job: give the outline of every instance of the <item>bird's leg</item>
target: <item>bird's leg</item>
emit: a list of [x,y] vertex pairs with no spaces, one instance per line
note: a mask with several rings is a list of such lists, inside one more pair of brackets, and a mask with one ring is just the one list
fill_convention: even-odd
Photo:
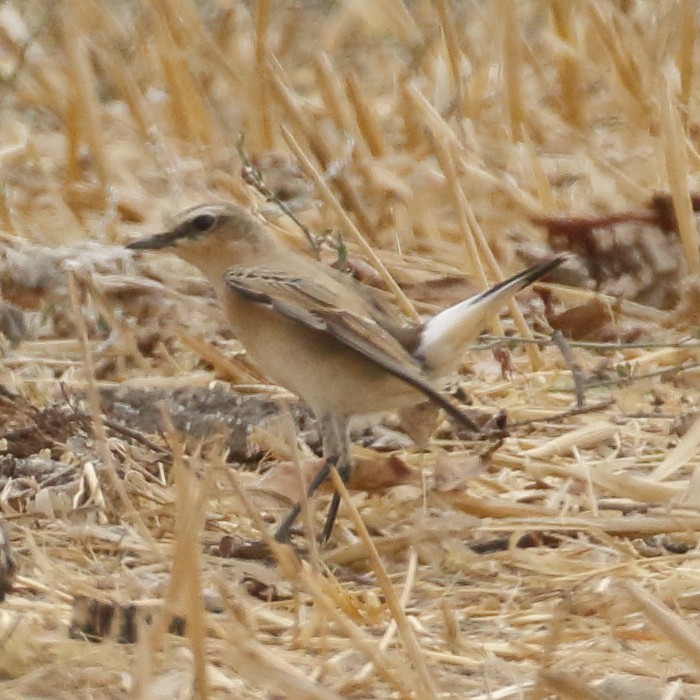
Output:
[[[324,415],[319,417],[319,421],[324,457],[324,463],[307,488],[307,498],[311,497],[319,487],[328,477],[331,466],[337,468],[342,479],[346,482],[350,476],[349,441],[347,422],[332,415]],[[296,503],[283,521],[275,534],[275,539],[280,542],[288,542],[291,528],[301,511],[302,503]],[[334,494],[329,513],[323,530],[322,541],[326,540],[330,536],[337,513],[339,502],[338,494]]]
[[[290,529],[301,512],[302,506],[302,502],[297,502],[292,508],[279,527],[275,535],[275,539],[279,542],[289,542]],[[321,484],[325,481],[329,474],[330,466],[329,460],[325,459],[323,465],[307,488],[307,498],[311,497]]]
[[[332,462],[343,482],[347,483],[351,475],[352,467],[350,456],[350,450],[349,427],[346,420],[334,416],[331,421],[333,441],[324,442],[324,453],[328,448],[329,454],[336,455]],[[329,539],[333,529],[340,503],[340,495],[336,490],[333,495],[322,533],[321,538],[322,543]]]

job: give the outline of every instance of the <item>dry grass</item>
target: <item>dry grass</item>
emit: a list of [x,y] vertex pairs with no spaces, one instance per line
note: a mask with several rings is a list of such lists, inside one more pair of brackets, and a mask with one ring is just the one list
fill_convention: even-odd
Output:
[[[453,438],[434,439],[426,453],[406,449],[402,459],[424,475],[379,493],[351,492],[332,546],[302,557],[278,546],[275,562],[221,557],[224,538],[256,538],[283,509],[254,491],[257,473],[232,471],[218,442],[182,451],[181,437],[119,433],[101,414],[95,391],[114,384],[153,390],[229,381],[240,393],[292,398],[266,383],[227,332],[203,284],[189,268],[165,257],[135,261],[118,247],[186,206],[214,198],[235,199],[261,211],[293,245],[308,245],[300,229],[242,179],[239,134],[253,163],[278,150],[295,155],[262,172],[300,195],[287,203],[311,232],[340,231],[357,273],[390,289],[407,315],[433,311],[467,273],[479,288],[522,265],[517,254],[547,254],[545,234],[531,219],[597,216],[642,209],[656,191],[667,193],[675,219],[676,265],[697,275],[700,259],[692,195],[700,189],[697,12],[693,0],[494,0],[482,2],[363,0],[329,3],[62,0],[0,6],[0,171],[1,283],[4,299],[23,308],[29,331],[16,345],[3,344],[2,384],[20,396],[0,395],[5,450],[25,449],[38,466],[53,458],[51,478],[7,473],[11,458],[0,460],[4,486],[0,502],[19,573],[0,611],[0,698],[389,698],[687,698],[700,696],[698,418],[700,345],[691,338],[697,319],[697,281],[678,282],[675,313],[565,284],[547,285],[556,311],[599,299],[614,320],[612,337],[638,343],[570,343],[587,385],[585,399],[601,410],[575,415],[572,374],[554,345],[526,342],[542,324],[543,304],[534,294],[493,327],[494,334],[517,333],[509,361],[489,339],[460,378],[478,407],[506,410],[515,427],[479,477],[446,492],[430,485],[438,450],[474,450]],[[74,595],[127,605],[148,600],[163,609],[132,645],[68,637]],[[39,408],[78,405],[64,434]],[[170,614],[185,616],[186,637],[166,635]]]

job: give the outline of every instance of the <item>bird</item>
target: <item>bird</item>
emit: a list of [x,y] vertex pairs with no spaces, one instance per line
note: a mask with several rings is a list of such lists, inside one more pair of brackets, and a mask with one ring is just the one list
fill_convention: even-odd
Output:
[[[333,466],[346,483],[351,473],[349,426],[351,418],[402,409],[429,401],[443,409],[454,422],[476,434],[478,427],[441,392],[437,383],[455,371],[467,347],[513,295],[545,275],[562,263],[566,256],[557,256],[524,270],[485,291],[453,305],[421,323],[406,321],[381,298],[377,290],[322,262],[288,247],[242,205],[218,202],[189,208],[177,216],[168,230],[132,241],[125,247],[135,251],[170,251],[200,270],[212,286],[233,331],[259,369],[272,381],[285,387],[305,401],[318,420],[324,459],[323,465],[307,487],[309,498],[328,476]],[[298,502],[279,526],[274,537],[280,542],[290,542],[292,527],[302,508]],[[333,496],[321,536],[322,543],[331,537],[340,502],[337,491]]]

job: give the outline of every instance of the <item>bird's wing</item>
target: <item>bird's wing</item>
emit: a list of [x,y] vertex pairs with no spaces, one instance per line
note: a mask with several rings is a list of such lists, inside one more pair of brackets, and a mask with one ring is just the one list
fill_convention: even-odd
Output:
[[253,268],[231,267],[224,275],[224,280],[229,289],[247,300],[263,305],[314,330],[326,333],[347,347],[357,352],[420,391],[443,408],[456,420],[470,429],[476,430],[476,426],[436,390],[420,373],[420,366],[414,357],[387,331],[370,317],[347,309],[350,304],[344,303],[343,294],[335,285],[321,283],[313,279],[274,269],[257,267]]
[[358,308],[358,300],[352,299],[355,304],[350,304],[334,285],[322,283],[308,277],[297,276],[292,273],[261,267],[250,268],[232,267],[224,275],[225,282],[230,289],[247,299],[264,305],[313,329],[325,332],[339,341],[384,366],[395,365],[402,367],[404,371],[416,373],[420,371],[418,361],[407,351],[367,313],[367,316],[348,310],[349,305]]

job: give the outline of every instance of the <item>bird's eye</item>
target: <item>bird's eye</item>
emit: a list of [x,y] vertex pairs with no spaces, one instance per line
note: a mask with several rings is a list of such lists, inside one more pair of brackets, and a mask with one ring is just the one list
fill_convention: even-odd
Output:
[[191,222],[191,226],[196,230],[200,232],[205,232],[212,228],[216,220],[214,216],[210,214],[202,214],[195,217]]

